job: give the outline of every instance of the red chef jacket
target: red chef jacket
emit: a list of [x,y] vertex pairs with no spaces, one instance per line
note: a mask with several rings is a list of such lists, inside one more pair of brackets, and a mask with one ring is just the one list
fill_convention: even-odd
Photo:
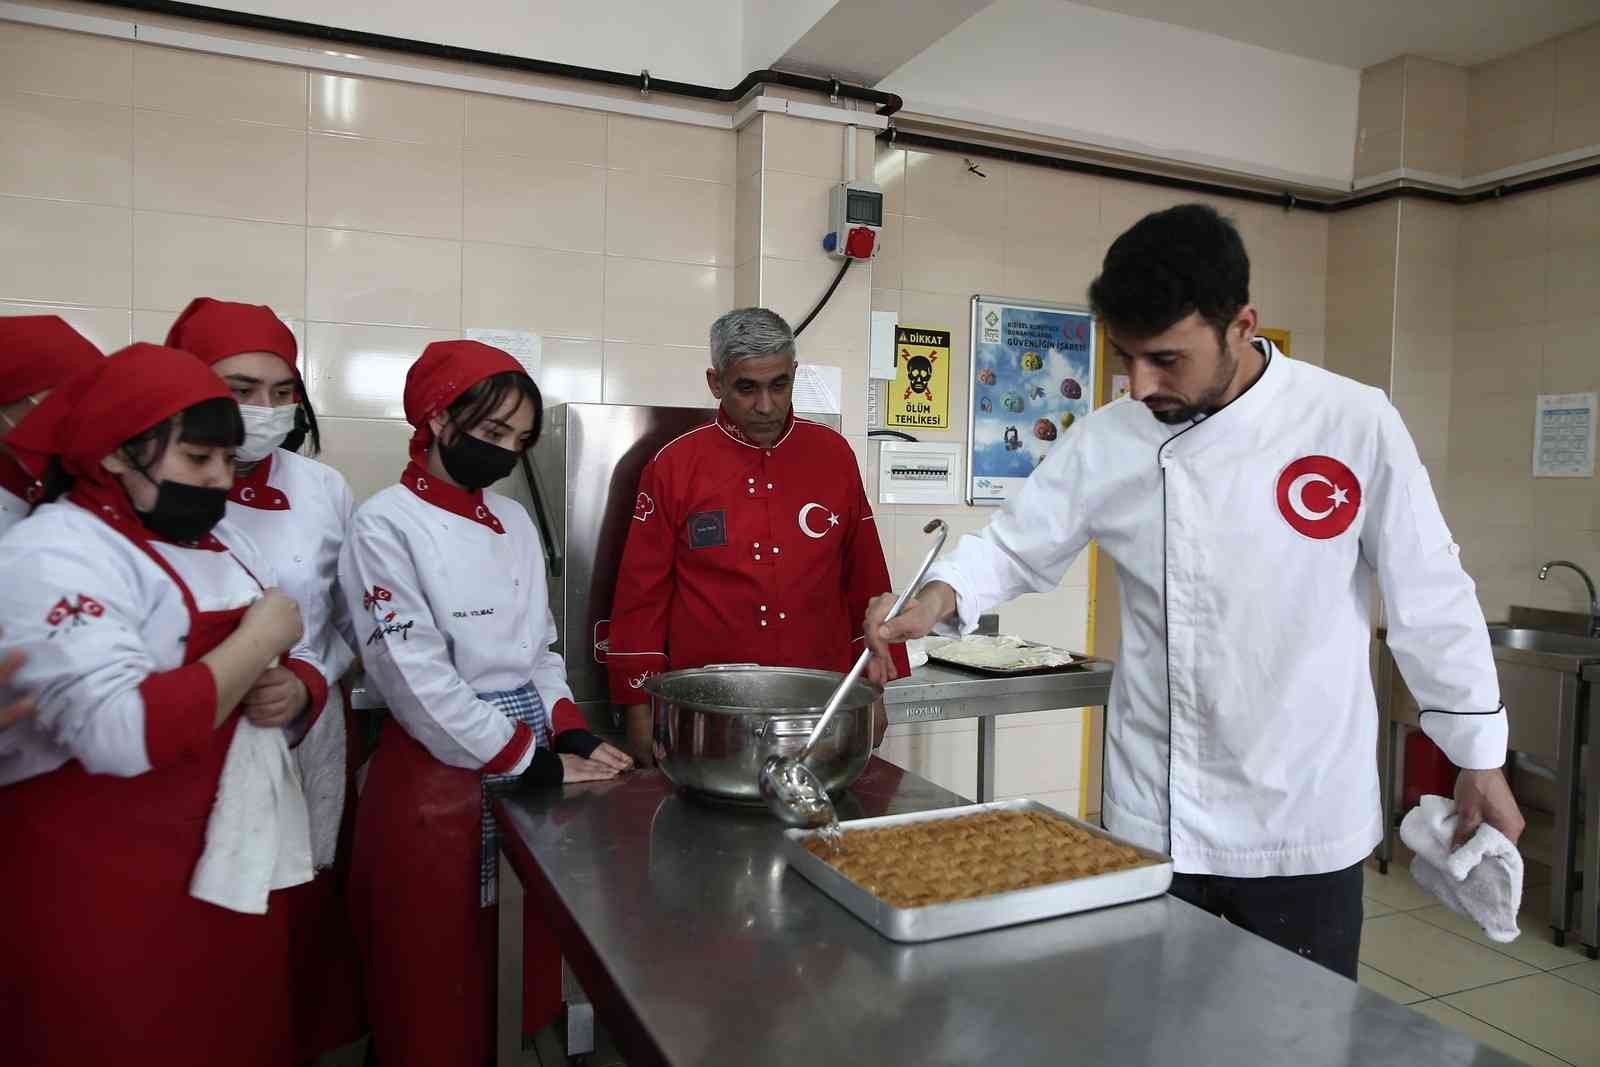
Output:
[[[716,420],[680,436],[662,448],[642,472],[614,598],[607,657],[612,700],[629,705],[648,702],[642,687],[648,677],[664,671],[733,661],[846,672],[862,648],[862,625],[868,600],[891,589],[884,556],[851,445],[833,429],[792,416],[777,442],[765,448],[750,442],[719,408]],[[902,645],[893,648],[899,674],[909,673]]]

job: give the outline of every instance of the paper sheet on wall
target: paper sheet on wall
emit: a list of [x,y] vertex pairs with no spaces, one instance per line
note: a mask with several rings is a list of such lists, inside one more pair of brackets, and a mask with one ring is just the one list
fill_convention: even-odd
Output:
[[842,368],[835,366],[808,364],[803,363],[798,365],[793,386],[793,407],[798,412],[802,412],[839,415],[841,411],[842,383]]
[[1533,475],[1537,477],[1594,477],[1595,421],[1597,394],[1593,393],[1541,394],[1537,399]]
[[538,381],[542,368],[542,340],[539,334],[520,330],[480,327],[465,330],[466,337],[503,350],[521,363],[531,377]]

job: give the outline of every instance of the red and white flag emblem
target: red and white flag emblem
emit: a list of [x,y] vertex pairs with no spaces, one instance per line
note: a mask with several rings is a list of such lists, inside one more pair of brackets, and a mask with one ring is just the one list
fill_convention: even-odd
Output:
[[1288,464],[1279,475],[1276,488],[1277,506],[1285,521],[1302,536],[1317,540],[1328,540],[1343,534],[1357,518],[1361,502],[1361,486],[1353,472],[1339,460],[1321,455],[1304,457]]

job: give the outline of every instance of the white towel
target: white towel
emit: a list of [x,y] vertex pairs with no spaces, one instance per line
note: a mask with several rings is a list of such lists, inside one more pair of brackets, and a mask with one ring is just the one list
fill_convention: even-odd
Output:
[[269,892],[311,881],[313,870],[308,814],[299,774],[282,728],[260,728],[246,720],[239,723],[229,748],[220,779],[218,793],[207,824],[205,848],[191,878],[190,895],[228,909],[249,914],[266,914]]
[[347,767],[344,703],[339,685],[329,686],[328,695],[322,712],[305,736],[292,751],[300,776],[308,814],[314,869],[321,871],[331,867],[335,860],[344,805]]
[[1471,838],[1455,852],[1450,848],[1458,818],[1455,801],[1441,796],[1423,795],[1420,804],[1404,817],[1400,831],[1403,842],[1416,854],[1410,869],[1415,881],[1451,909],[1477,922],[1492,940],[1503,943],[1515,940],[1520,934],[1518,920],[1524,873],[1522,857],[1510,840],[1485,821]]

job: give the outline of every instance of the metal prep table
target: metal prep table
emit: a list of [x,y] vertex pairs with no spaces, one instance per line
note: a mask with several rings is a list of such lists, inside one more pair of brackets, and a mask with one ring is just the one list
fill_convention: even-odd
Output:
[[1104,708],[1108,702],[1114,667],[1109,660],[1088,660],[1079,669],[1009,677],[997,677],[929,662],[913,671],[908,677],[890,683],[885,689],[885,704],[890,724],[978,718],[977,801],[994,800],[995,784],[996,716],[1070,708]]
[[[1600,955],[1600,726],[1600,716],[1592,706],[1588,717],[1587,756],[1585,773],[1587,793],[1585,809],[1586,835],[1589,845],[1583,860],[1581,932],[1582,943],[1589,958],[1593,959]],[[1586,667],[1583,673],[1584,681],[1600,688],[1600,665]]]
[[[1516,1062],[1432,1021],[1170,897],[1044,922],[915,946],[888,942],[787,868],[781,856],[779,826],[766,814],[712,806],[677,795],[658,772],[639,772],[611,782],[502,798],[495,809],[505,833],[500,872],[502,944],[521,945],[521,884],[526,884],[630,1067],[657,1065],[976,1064],[1226,1065],[1278,1063],[1418,1067],[1453,1064],[1495,1067]],[[845,819],[958,805],[962,798],[876,758],[839,807]],[[502,959],[500,1066],[519,1062],[520,959]]]

